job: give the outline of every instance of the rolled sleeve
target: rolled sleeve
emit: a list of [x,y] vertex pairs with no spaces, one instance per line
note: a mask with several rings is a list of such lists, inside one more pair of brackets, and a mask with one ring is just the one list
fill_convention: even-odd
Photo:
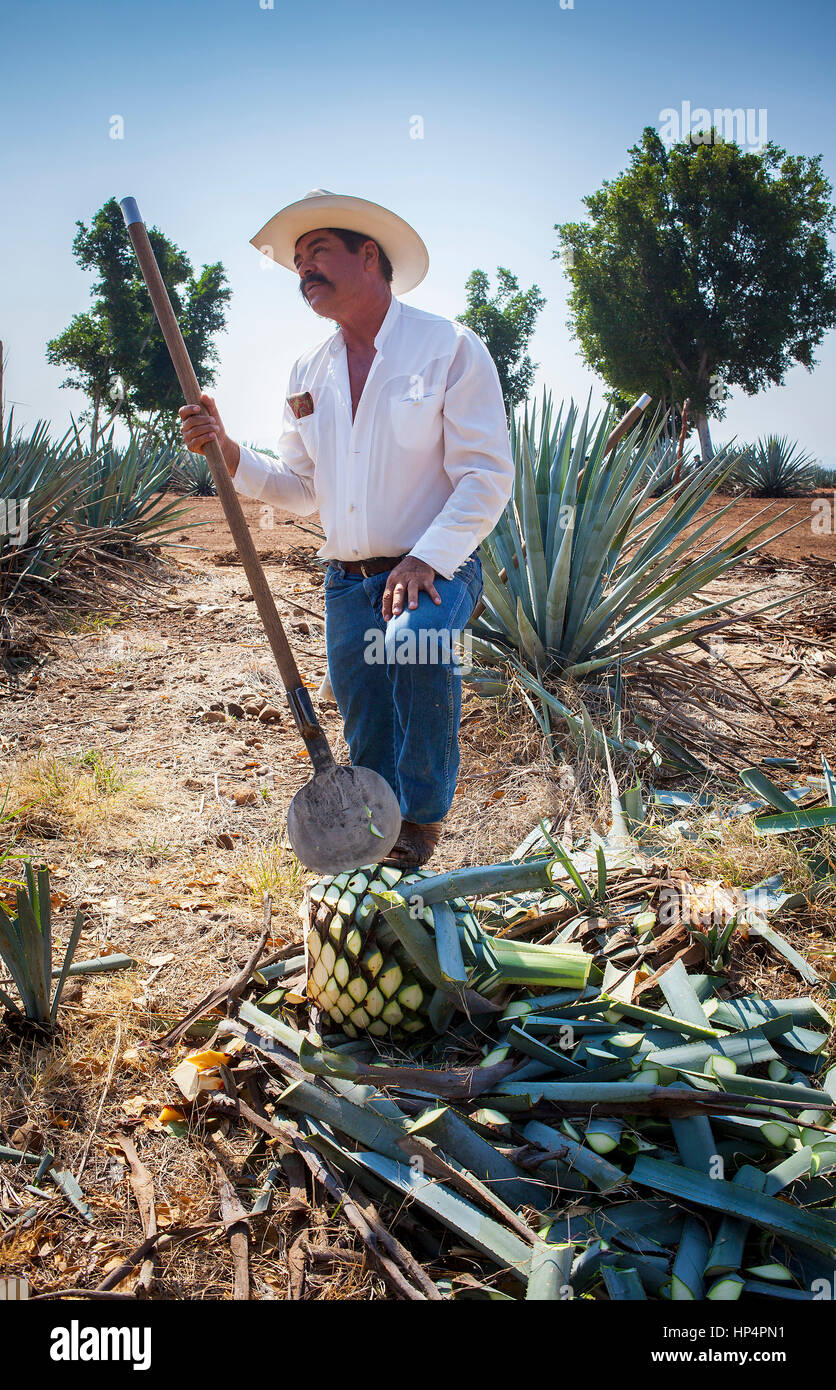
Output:
[[471,330],[463,329],[449,368],[444,403],[444,469],[454,490],[440,512],[409,552],[429,565],[445,578],[449,578],[492,530],[512,495],[514,472],[505,409],[497,370],[484,344]]

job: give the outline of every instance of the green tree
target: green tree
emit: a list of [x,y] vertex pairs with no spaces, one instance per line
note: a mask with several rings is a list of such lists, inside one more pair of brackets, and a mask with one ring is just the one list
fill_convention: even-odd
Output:
[[570,283],[570,324],[586,360],[620,396],[631,399],[644,389],[678,411],[688,398],[705,459],[712,455],[709,417],[722,417],[730,388],[739,387],[748,395],[781,381],[794,363],[813,369],[815,348],[836,321],[836,263],[826,241],[836,214],[830,200],[833,189],[821,171],[821,157],[791,156],[771,143],[758,153],[746,153],[711,129],[668,149],[653,128],[647,127],[627,170],[584,200],[592,221],[556,226]]
[[[72,250],[80,266],[96,273],[91,310],[74,316],[67,328],[47,344],[47,361],[70,369],[62,385],[83,390],[91,400],[91,424],[93,448],[99,432],[101,409],[108,408],[111,420],[121,413],[129,424],[145,412],[163,434],[173,435],[177,427],[177,410],[183,398],[116,200],[111,199],[97,212],[88,227],[79,220]],[[155,228],[148,233],[197,375],[204,388],[213,385],[217,351],[212,337],[225,328],[226,306],[231,294],[221,262],[205,266],[197,278],[186,255]]]
[[526,351],[538,314],[546,302],[535,284],[526,292],[520,292],[517,278],[507,269],[499,267],[497,271],[498,288],[493,298],[489,298],[489,277],[483,270],[473,270],[466,283],[467,308],[457,319],[475,332],[485,343],[496,365],[506,405],[509,411],[526,398],[531,388],[535,368]]

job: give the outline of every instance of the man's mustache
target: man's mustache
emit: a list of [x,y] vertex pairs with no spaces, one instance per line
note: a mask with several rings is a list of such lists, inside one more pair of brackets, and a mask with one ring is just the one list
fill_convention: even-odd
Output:
[[307,301],[308,290],[312,285],[319,284],[333,288],[333,284],[323,276],[315,274],[311,274],[300,281],[300,295]]

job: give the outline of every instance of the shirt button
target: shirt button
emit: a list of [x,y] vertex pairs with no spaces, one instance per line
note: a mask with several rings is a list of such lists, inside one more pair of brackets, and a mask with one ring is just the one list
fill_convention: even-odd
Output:
[[352,552],[355,556],[359,554],[358,548],[354,548],[353,547]]

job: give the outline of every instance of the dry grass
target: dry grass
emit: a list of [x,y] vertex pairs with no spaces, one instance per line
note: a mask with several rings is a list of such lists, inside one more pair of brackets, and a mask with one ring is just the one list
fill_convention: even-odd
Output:
[[296,901],[301,898],[305,883],[312,877],[292,852],[280,842],[274,840],[264,844],[251,846],[240,855],[235,864],[234,871],[246,889],[250,900],[255,907],[260,907],[265,897],[269,896],[274,903],[279,903],[289,897]]
[[[764,836],[757,833],[753,816],[730,817],[703,812],[696,815],[688,809],[689,837],[676,828],[654,827],[652,832],[668,846],[671,859],[687,870],[691,877],[703,880],[718,880],[730,888],[749,888],[777,875],[782,876],[785,892],[805,892],[812,888],[815,878],[810,866],[810,841],[804,849],[801,837],[793,835]],[[829,857],[836,866],[836,833],[827,829],[815,847],[817,852]],[[827,888],[820,900],[821,907],[836,906],[836,890]]]
[[116,757],[95,747],[69,755],[56,755],[44,749],[11,768],[7,791],[7,812],[18,833],[37,838],[52,839],[59,835],[71,836],[92,845],[111,832],[114,825],[128,826],[136,819],[136,812],[154,804],[155,792],[150,771],[142,768],[129,768]]

